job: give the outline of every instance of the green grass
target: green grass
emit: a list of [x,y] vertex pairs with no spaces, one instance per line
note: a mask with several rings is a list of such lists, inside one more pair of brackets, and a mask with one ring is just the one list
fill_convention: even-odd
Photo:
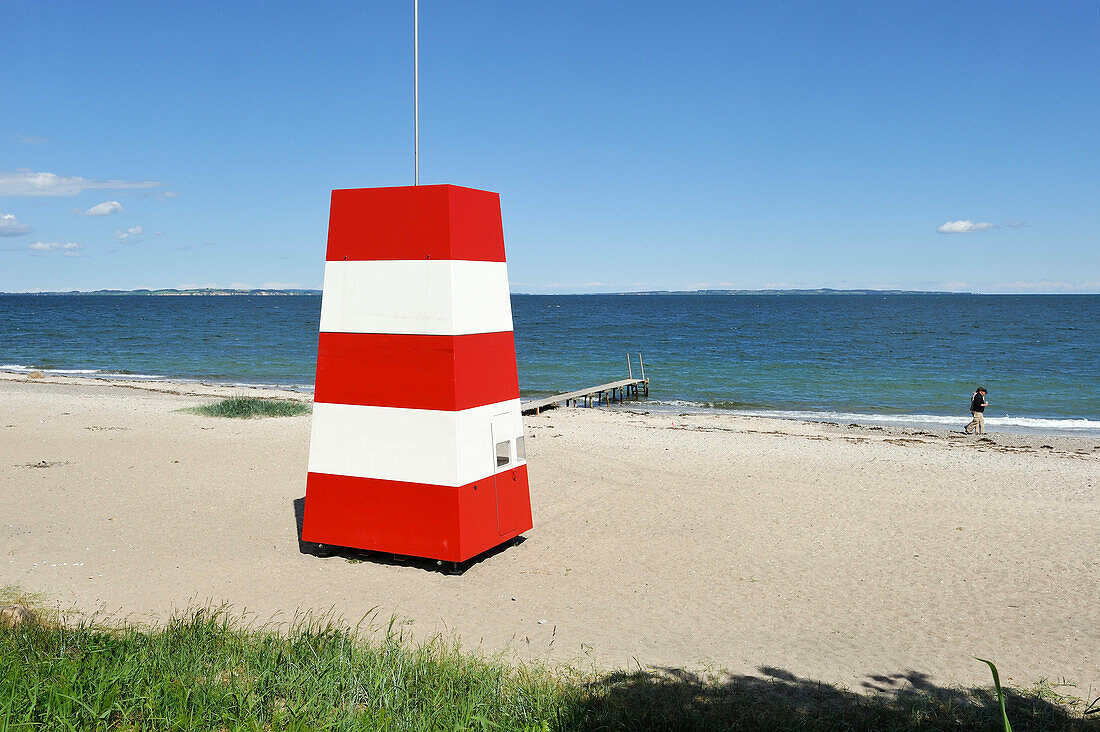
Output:
[[[598,673],[510,664],[461,651],[453,641],[412,642],[390,626],[363,634],[328,621],[302,621],[289,628],[248,627],[220,610],[200,610],[176,617],[158,629],[36,623],[0,631],[0,730],[507,730],[547,732],[551,730],[998,730],[1002,724],[995,689],[940,689],[916,674],[874,678],[872,683],[890,692],[863,694],[799,678],[779,669],[761,668],[759,676],[697,676],[681,670]],[[1017,730],[1100,730],[1081,715],[1074,697],[1050,692],[1050,685],[1023,692],[1005,690]]]
[[564,696],[562,683],[545,671],[510,668],[460,653],[454,645],[439,641],[414,645],[392,631],[366,645],[351,630],[325,622],[303,622],[288,633],[242,627],[220,611],[199,611],[173,620],[157,631],[40,625],[0,631],[0,730],[95,729],[257,730],[262,729],[542,729],[539,719],[551,719]]
[[185,410],[197,414],[214,417],[241,418],[268,417],[286,417],[306,414],[312,411],[310,405],[302,402],[271,399],[243,397],[232,397],[213,404],[205,405]]
[[1000,709],[1005,732],[1012,732],[1011,724],[1007,712],[1002,686],[1000,681],[998,669],[994,663],[988,660],[974,657],[977,660],[987,665],[991,671]]

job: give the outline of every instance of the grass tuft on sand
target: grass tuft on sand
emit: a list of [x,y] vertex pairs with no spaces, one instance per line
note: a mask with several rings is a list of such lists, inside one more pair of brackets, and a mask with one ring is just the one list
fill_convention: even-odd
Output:
[[[416,644],[390,626],[366,635],[328,620],[302,620],[288,628],[250,627],[221,610],[204,609],[177,616],[158,629],[35,621],[0,631],[0,730],[80,729],[247,730],[526,730],[714,730],[737,729],[802,730],[996,730],[1001,720],[993,689],[945,689],[907,677],[890,693],[861,694],[762,667],[760,676],[699,676],[680,670],[598,673],[511,664],[463,652],[456,643],[438,639]],[[1077,702],[1053,699],[1041,688],[1027,692],[1005,691],[1015,730],[1097,730],[1076,708]]]
[[310,405],[302,402],[261,398],[241,397],[226,398],[219,402],[184,410],[196,414],[213,417],[240,418],[279,417],[287,417],[307,414],[312,411]]

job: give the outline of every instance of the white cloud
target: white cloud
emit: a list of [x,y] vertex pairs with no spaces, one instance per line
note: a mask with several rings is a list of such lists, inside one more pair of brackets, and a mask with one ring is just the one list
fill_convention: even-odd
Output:
[[28,144],[40,144],[48,142],[47,138],[41,136],[33,135],[28,136],[16,134],[12,136],[21,143]]
[[250,284],[239,282],[235,282],[228,285],[227,289],[238,290],[249,290],[254,289]]
[[73,242],[64,243],[60,242],[34,242],[27,247],[32,251],[60,251],[68,253],[84,249],[83,245]]
[[271,282],[267,282],[262,284],[259,289],[299,289],[302,287],[299,283],[293,282],[288,283],[273,281]]
[[113,189],[140,189],[161,186],[163,183],[152,181],[123,181],[119,180],[101,181],[90,180],[73,176],[61,176],[51,173],[27,171],[19,171],[14,173],[0,172],[0,196],[28,196],[43,197],[76,195],[86,190]]
[[86,216],[107,216],[121,211],[124,209],[118,201],[106,201],[90,208],[86,211],[82,212],[76,211]]
[[128,243],[136,243],[140,240],[136,238],[143,233],[143,228],[139,225],[123,230],[121,229],[115,232],[112,236],[114,239]]
[[0,237],[13,237],[28,234],[32,231],[31,226],[24,224],[19,224],[14,214],[0,214]]
[[988,222],[974,222],[970,220],[960,220],[958,221],[949,221],[938,227],[938,232],[942,234],[963,233],[970,233],[982,231],[996,227],[996,225]]

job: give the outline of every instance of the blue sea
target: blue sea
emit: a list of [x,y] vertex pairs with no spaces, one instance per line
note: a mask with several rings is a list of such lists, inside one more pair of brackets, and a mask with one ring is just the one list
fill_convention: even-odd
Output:
[[[987,423],[997,431],[1100,435],[1100,295],[798,295],[661,294],[645,295],[512,296],[521,392],[528,397],[584,387],[626,377],[628,352],[637,376],[639,353],[652,386],[645,410],[722,411],[818,420],[958,428],[968,420],[969,396],[979,384],[989,390]],[[321,296],[194,296],[0,295],[0,370],[146,379],[182,379],[233,384],[260,384],[312,390]]]

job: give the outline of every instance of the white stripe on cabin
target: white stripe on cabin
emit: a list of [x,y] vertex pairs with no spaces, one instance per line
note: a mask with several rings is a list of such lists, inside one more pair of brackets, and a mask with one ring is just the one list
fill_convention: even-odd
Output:
[[[449,486],[462,486],[525,463],[516,459],[515,439],[523,434],[519,399],[457,411],[447,411],[320,403],[314,404],[308,470],[312,472]],[[497,431],[496,440],[509,439],[511,443],[509,464],[497,466],[493,430]]]
[[452,335],[509,331],[513,330],[506,263],[456,260],[373,260],[369,261],[326,261],[320,323],[320,331],[329,332]]

